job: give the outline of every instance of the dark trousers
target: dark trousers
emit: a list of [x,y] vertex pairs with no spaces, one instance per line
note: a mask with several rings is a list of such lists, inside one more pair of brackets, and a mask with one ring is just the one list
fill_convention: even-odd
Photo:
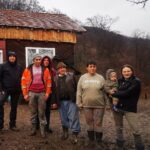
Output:
[[4,104],[8,97],[9,96],[11,97],[10,106],[11,104],[10,116],[10,120],[9,124],[10,128],[13,127],[17,126],[16,125],[16,121],[17,111],[18,102],[20,94],[20,92],[16,93],[17,92],[13,93],[8,93],[6,92],[3,97],[4,98],[0,99],[1,103],[0,101],[0,128],[1,130],[4,126]]
[[45,113],[47,122],[46,128],[49,129],[50,122],[50,118],[51,108],[51,98],[50,96],[46,102],[46,109]]

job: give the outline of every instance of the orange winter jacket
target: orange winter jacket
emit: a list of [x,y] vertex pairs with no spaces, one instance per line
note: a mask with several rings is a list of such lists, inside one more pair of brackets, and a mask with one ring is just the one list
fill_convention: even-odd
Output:
[[[32,66],[31,66],[27,68],[26,68],[23,73],[21,80],[21,84],[22,90],[24,96],[28,95],[28,91],[33,79],[32,68]],[[45,87],[45,91],[46,95],[49,95],[51,92],[51,75],[49,71],[49,69],[45,68],[42,67],[42,79],[44,83]]]

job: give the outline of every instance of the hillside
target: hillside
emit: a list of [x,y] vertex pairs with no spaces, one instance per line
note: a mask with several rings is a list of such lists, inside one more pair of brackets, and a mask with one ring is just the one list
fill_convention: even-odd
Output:
[[85,72],[85,67],[87,60],[92,59],[93,59],[97,62],[98,66],[98,72],[104,75],[105,75],[106,70],[109,68],[113,68],[120,72],[120,69],[123,64],[130,64],[134,67],[136,71],[136,74],[142,81],[143,88],[149,91],[150,84],[150,80],[149,76],[150,72],[150,60],[149,62],[150,54],[150,40],[148,39],[136,38],[127,37],[116,33],[103,30],[99,28],[89,27],[83,27],[88,31],[84,33],[79,35],[78,35],[77,39],[78,41],[75,47],[75,65],[77,69],[81,72]]

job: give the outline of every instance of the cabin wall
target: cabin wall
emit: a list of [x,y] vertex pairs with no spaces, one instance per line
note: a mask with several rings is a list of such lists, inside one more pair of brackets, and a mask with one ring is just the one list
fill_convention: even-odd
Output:
[[18,61],[24,68],[25,66],[25,47],[36,47],[51,48],[55,48],[56,55],[60,57],[61,58],[62,58],[68,63],[72,65],[74,65],[74,44],[66,43],[49,42],[34,41],[20,40],[6,40],[6,50],[12,50],[16,52],[18,57]]
[[76,43],[76,33],[72,32],[68,32],[57,30],[59,31],[55,30],[49,30],[35,29],[21,28],[17,27],[19,28],[8,27],[10,28],[6,27],[2,27],[4,28],[0,28],[0,39],[12,39],[29,40],[44,41],[59,42],[72,43]]

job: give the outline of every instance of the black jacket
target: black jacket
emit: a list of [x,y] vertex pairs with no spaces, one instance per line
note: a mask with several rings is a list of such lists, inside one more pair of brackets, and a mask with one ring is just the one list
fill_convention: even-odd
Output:
[[21,81],[22,71],[22,67],[20,65],[16,64],[13,65],[8,62],[5,63],[0,66],[0,90],[2,90],[8,92],[21,92]]
[[125,110],[123,111],[133,112],[137,112],[137,103],[140,95],[141,89],[141,83],[139,79],[137,77],[133,76],[132,77],[127,80],[126,80],[123,78],[119,79],[118,82],[118,90],[115,94],[111,95],[120,99],[119,100],[117,107],[120,109]]
[[[76,101],[76,91],[77,87],[76,80],[74,74],[69,72],[69,74],[68,72],[65,76],[65,84],[61,85],[60,79],[58,78],[60,78],[57,74],[55,78],[56,88],[56,96],[58,107],[59,105],[61,100],[63,100],[63,99],[62,95],[64,94],[64,100],[69,100],[75,103]],[[64,89],[65,89],[63,94],[61,91],[62,88],[63,88]],[[62,86],[64,86],[66,87],[62,87]]]

